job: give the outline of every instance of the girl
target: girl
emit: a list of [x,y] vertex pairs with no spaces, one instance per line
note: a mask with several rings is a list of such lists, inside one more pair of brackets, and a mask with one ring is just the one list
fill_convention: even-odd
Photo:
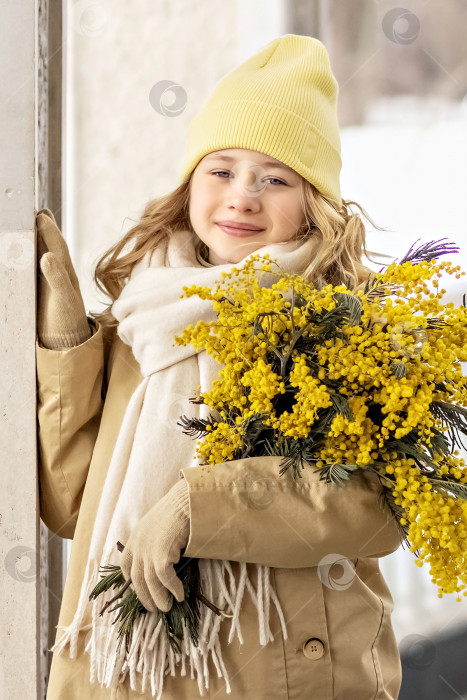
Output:
[[[278,476],[280,457],[247,458],[204,468],[195,458],[196,443],[175,425],[180,415],[207,415],[188,400],[197,386],[206,391],[221,368],[203,352],[173,342],[188,324],[214,318],[210,303],[195,297],[181,298],[183,285],[212,286],[225,272],[257,251],[270,254],[284,270],[297,272],[316,284],[363,285],[371,271],[359,262],[366,245],[362,218],[350,212],[339,191],[340,145],[336,108],[338,88],[324,45],[314,38],[289,34],[276,39],[225,77],[190,126],[179,188],[147,205],[139,222],[97,262],[95,282],[113,301],[104,312],[87,317],[68,250],[49,209],[37,215],[39,258],[37,366],[41,518],[53,532],[73,540],[46,700],[150,698],[295,698],[344,699],[397,698],[401,682],[400,660],[390,618],[393,602],[377,561],[400,546],[397,524],[379,505],[379,482],[369,474],[351,480],[344,490],[318,481],[314,470],[304,470],[299,482]],[[186,632],[180,654],[174,655],[155,612],[184,599],[183,585],[172,567],[182,555],[199,558],[204,594],[230,617],[217,616],[201,604],[200,642],[195,648]],[[117,650],[117,628],[109,614],[99,616],[103,598],[90,602],[88,595],[99,579],[99,565],[118,564],[149,613],[140,617],[128,659]],[[117,540],[125,544],[123,554],[116,550]],[[264,275],[262,285],[274,282]]]

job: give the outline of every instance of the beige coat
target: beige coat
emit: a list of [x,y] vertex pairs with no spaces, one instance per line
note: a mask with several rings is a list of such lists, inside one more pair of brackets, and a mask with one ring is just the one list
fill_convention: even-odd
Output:
[[[186,555],[231,560],[234,573],[238,577],[238,561],[254,562],[265,557],[271,565],[271,581],[284,612],[289,638],[284,640],[275,606],[271,606],[271,630],[275,639],[264,647],[259,644],[257,611],[247,591],[244,595],[240,619],[244,645],[235,637],[231,645],[227,644],[229,621],[221,623],[220,641],[232,688],[231,695],[226,694],[224,679],[218,678],[213,664],[210,669],[210,686],[203,697],[216,700],[265,699],[361,700],[398,698],[402,677],[400,659],[391,621],[393,600],[379,568],[378,558],[391,553],[401,544],[396,523],[378,504],[379,482],[369,474],[353,480],[343,488],[318,482],[314,471],[304,471],[299,484],[279,476],[273,459],[264,483],[268,486],[265,500],[256,500],[256,507],[244,507],[251,498],[251,474],[229,472],[225,465],[211,469],[196,467],[182,470],[190,489],[191,529]],[[131,349],[115,335],[112,342],[104,345],[102,328],[89,318],[94,335],[80,346],[62,351],[47,350],[36,343],[38,394],[38,441],[41,518],[54,534],[73,541],[58,625],[69,625],[75,612],[96,511],[111,455],[128,401],[142,378]],[[91,629],[87,625],[80,633],[77,658],[54,654],[46,700],[122,700],[152,696],[131,690],[128,680],[114,691],[89,683],[88,654],[83,650]],[[166,675],[162,700],[199,699],[198,686],[188,671],[187,677]],[[336,564],[326,577],[322,558],[329,554],[351,560],[346,570]],[[248,573],[256,589],[256,567],[251,564]],[[343,572],[350,570],[352,577],[340,580]]]

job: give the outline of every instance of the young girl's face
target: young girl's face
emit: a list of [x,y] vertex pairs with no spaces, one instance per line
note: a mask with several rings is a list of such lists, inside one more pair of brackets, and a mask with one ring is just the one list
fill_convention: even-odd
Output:
[[[302,176],[276,159],[262,153],[248,149],[229,149],[208,153],[198,164],[192,175],[189,209],[189,214],[193,230],[209,249],[209,262],[214,264],[237,263],[249,254],[266,245],[290,240],[304,221],[304,216],[301,199]],[[230,228],[224,224],[239,224],[252,228]]]

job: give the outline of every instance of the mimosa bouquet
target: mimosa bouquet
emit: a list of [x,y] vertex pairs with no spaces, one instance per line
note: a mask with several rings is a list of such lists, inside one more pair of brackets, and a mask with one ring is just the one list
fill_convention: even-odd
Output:
[[[319,469],[321,479],[343,486],[356,470],[374,470],[381,480],[382,495],[400,526],[401,538],[415,555],[418,567],[429,561],[431,579],[438,587],[438,596],[453,592],[467,594],[467,468],[456,447],[463,447],[457,432],[467,433],[467,380],[459,363],[467,360],[467,310],[464,304],[455,309],[454,303],[442,304],[438,279],[443,273],[465,275],[449,262],[437,262],[438,256],[459,251],[440,240],[410,250],[399,263],[394,262],[368,280],[363,290],[353,291],[344,285],[317,288],[298,275],[273,272],[269,256],[253,255],[242,267],[223,274],[231,283],[212,289],[194,286],[184,289],[186,296],[197,295],[212,302],[218,318],[212,322],[201,321],[185,329],[177,344],[191,344],[224,364],[210,391],[190,400],[208,405],[216,413],[205,419],[183,417],[182,425],[186,433],[202,438],[196,451],[206,465],[260,455],[283,455],[280,474],[291,468],[298,479],[303,468]],[[271,288],[261,287],[254,268],[255,261],[278,278]],[[429,292],[428,279],[437,293]]]
[[[402,540],[415,555],[417,566],[427,562],[439,596],[453,592],[467,596],[467,467],[459,456],[459,432],[467,434],[467,378],[463,376],[460,362],[467,360],[467,310],[464,305],[442,304],[438,280],[442,273],[464,275],[459,266],[437,261],[440,256],[459,251],[440,240],[420,246],[368,279],[364,289],[356,291],[345,285],[317,287],[299,275],[284,273],[269,255],[252,254],[241,268],[234,267],[214,289],[199,286],[183,287],[184,294],[212,301],[217,319],[188,326],[175,340],[178,345],[192,344],[197,351],[204,350],[222,366],[209,392],[196,391],[190,402],[207,405],[212,411],[207,419],[180,417],[184,433],[199,438],[197,453],[202,465],[266,455],[282,457],[280,475],[291,469],[294,477],[300,479],[302,469],[319,469],[320,479],[342,486],[359,470],[373,470],[380,479],[382,504],[390,509],[399,527]],[[186,596],[167,613],[160,612],[171,642],[181,637],[181,626],[187,623],[193,640],[197,640],[198,602],[210,603],[202,596],[197,559],[181,558],[176,570],[184,585]],[[115,607],[121,607],[123,633],[130,638],[135,618],[144,611],[133,590],[131,604],[125,599]],[[94,597],[111,586],[125,583],[121,573],[115,570],[96,587]],[[278,278],[270,287],[260,285],[261,270]]]

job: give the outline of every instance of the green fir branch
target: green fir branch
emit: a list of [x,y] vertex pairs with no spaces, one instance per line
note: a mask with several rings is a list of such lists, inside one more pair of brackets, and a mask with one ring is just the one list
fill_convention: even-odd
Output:
[[350,326],[361,325],[362,305],[362,300],[358,297],[348,293],[338,292],[333,293],[333,298],[337,303],[337,307],[345,313],[348,325]]
[[187,435],[193,436],[198,438],[203,437],[209,432],[208,426],[213,427],[214,423],[219,421],[211,414],[205,419],[195,417],[189,418],[184,415],[180,417],[180,421],[176,424],[183,428],[183,433]]
[[258,442],[261,435],[266,431],[270,431],[270,427],[266,425],[263,421],[269,414],[266,412],[252,414],[242,421],[239,426],[242,436],[242,444],[241,453],[238,458],[243,458],[250,456]]
[[100,571],[103,572],[107,571],[110,572],[97,583],[90,596],[90,599],[96,597],[102,593],[112,588],[114,589],[121,586],[125,583],[125,579],[119,566],[113,565],[100,566]]
[[417,249],[413,250],[415,245],[420,239],[417,239],[403,258],[396,264],[401,265],[409,260],[414,265],[424,261],[431,261],[443,255],[459,252],[459,249],[454,242],[442,243],[442,241],[449,240],[445,237],[436,241],[431,241],[423,244]]
[[393,294],[401,287],[395,283],[383,282],[378,278],[374,278],[372,286],[369,288],[368,292],[365,292],[366,296],[368,302],[372,303],[381,302],[384,298]]
[[[180,643],[183,639],[183,627],[187,624],[189,633],[194,645],[198,647],[200,614],[199,604],[203,603],[217,615],[228,617],[233,617],[219,609],[204,596],[202,589],[198,559],[181,556],[174,566],[175,572],[182,582],[185,596],[183,601],[179,602],[169,591],[168,595],[173,599],[171,608],[167,613],[156,609],[156,614],[163,619],[163,624],[170,644],[174,652],[181,653]],[[125,580],[120,567],[114,565],[100,566],[101,573],[110,572],[98,582],[89,595],[89,600],[95,599],[104,592],[119,585],[123,584],[115,596],[106,602],[99,614],[101,616],[107,610],[111,612],[117,611],[117,615],[112,624],[120,623],[118,630],[118,650],[124,640],[126,654],[130,648],[134,627],[138,617],[148,612],[141,603],[133,589],[127,593],[132,579]],[[125,547],[118,541],[117,547],[121,553]],[[122,598],[113,608],[109,608],[118,598]]]
[[[436,455],[446,455],[450,453],[448,442],[445,434],[439,430],[434,426],[430,428],[432,434],[431,437],[431,445],[425,444],[426,448],[429,450],[432,457]],[[422,440],[420,442],[424,443]]]
[[449,479],[439,479],[430,477],[429,482],[432,486],[433,490],[444,492],[445,490],[450,497],[455,496],[464,500],[467,500],[467,484],[456,481],[453,481]]
[[293,479],[301,478],[301,472],[305,467],[303,462],[308,462],[310,457],[303,439],[289,438],[285,436],[281,436],[272,444],[265,438],[264,445],[265,454],[269,456],[280,456],[283,458],[281,462],[279,473],[281,476],[287,471],[292,469]]
[[457,447],[466,449],[463,444],[458,433],[458,430],[467,436],[467,409],[461,406],[456,405],[440,400],[431,402],[429,408],[434,418],[441,420],[445,426],[449,427],[448,434],[452,445],[451,452]]
[[428,444],[427,440],[420,436],[417,428],[413,428],[408,434],[398,439],[394,438],[386,442],[386,448],[390,450],[414,457],[418,464],[423,464],[431,470],[437,470],[438,468],[433,459],[435,455],[449,454],[449,447],[445,435],[432,425],[430,439],[432,444]]
[[354,421],[354,416],[353,411],[349,403],[348,399],[345,395],[338,393],[331,393],[330,396],[333,406],[333,407],[329,409],[333,414],[330,422],[332,422],[333,418],[338,414],[342,415],[350,422]]
[[393,361],[391,364],[390,368],[391,372],[398,380],[406,376],[407,372],[406,364],[404,362],[400,361]]
[[[445,382],[434,382],[434,386],[436,390],[436,391],[444,393],[449,394],[449,389]],[[448,379],[444,381],[448,382]]]
[[310,328],[315,327],[312,334],[308,334],[310,341],[320,345],[324,344],[328,340],[339,338],[348,342],[348,337],[341,328],[348,322],[350,313],[348,307],[337,305],[331,310],[324,310],[318,313],[312,308],[307,309],[307,313],[306,317]]
[[[404,509],[396,503],[393,493],[393,487],[383,484],[382,487],[379,498],[379,504],[383,509],[386,508],[397,524],[399,534],[403,548],[410,550],[411,544],[408,537],[409,524],[404,525],[399,521],[406,516]],[[421,552],[418,548],[414,553],[416,557],[420,556]],[[392,479],[386,478],[387,482],[392,481]]]
[[326,465],[320,468],[319,467],[320,477],[320,481],[324,481],[327,483],[332,483],[340,487],[344,486],[345,482],[349,480],[350,473],[355,470],[361,468],[360,465],[353,464],[333,463],[335,464]]
[[140,602],[135,592],[132,591],[118,603],[114,607],[109,609],[109,612],[117,611],[117,615],[112,625],[120,621],[118,632],[118,638],[117,651],[119,651],[123,640],[125,643],[125,650],[128,655],[130,648],[133,635],[134,626],[138,617],[142,614],[146,614],[148,612]]
[[427,319],[427,329],[432,329],[436,330],[451,325],[445,321],[445,320],[438,317],[432,317]]
[[379,283],[380,283],[380,281],[374,274],[370,274],[367,279],[365,285],[363,292],[365,296],[367,296],[371,289]]

